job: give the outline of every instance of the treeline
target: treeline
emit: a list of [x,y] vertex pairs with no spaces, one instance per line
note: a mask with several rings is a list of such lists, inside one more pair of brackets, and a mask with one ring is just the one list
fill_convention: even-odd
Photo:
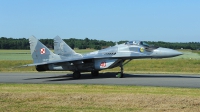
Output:
[[[86,39],[79,39],[71,38],[69,39],[64,39],[64,40],[72,49],[76,48],[81,49],[85,49],[89,48],[94,49],[100,49],[105,48],[111,46],[113,46],[117,43],[110,41],[99,40],[93,39],[84,38]],[[0,40],[0,49],[29,49],[29,40],[25,38],[18,38],[20,39],[11,38],[1,37]],[[174,42],[176,43],[167,42],[157,41],[159,42],[146,41],[148,44],[156,46],[169,48],[176,49],[189,49],[193,50],[200,49],[200,42],[188,42],[182,43]],[[48,47],[48,48],[53,49],[53,39],[40,39],[41,42]],[[126,42],[127,41],[119,41],[118,44]]]
[[[86,48],[99,49],[106,48],[106,47],[115,45],[116,44],[111,41],[108,41],[92,39],[84,38],[86,39],[79,39],[72,38],[68,39],[63,39],[72,49],[76,48],[81,49],[88,49]],[[29,40],[25,38],[18,38],[20,39],[11,38],[1,37],[0,40],[0,49],[30,49]],[[41,42],[48,47],[48,48],[53,49],[53,44],[54,46],[53,39],[40,39]]]
[[183,42],[185,43],[177,42],[173,42],[175,43],[169,42],[161,42],[163,41],[154,42],[148,41],[147,43],[151,45],[162,47],[174,49],[187,49],[196,50],[200,50],[200,42]]

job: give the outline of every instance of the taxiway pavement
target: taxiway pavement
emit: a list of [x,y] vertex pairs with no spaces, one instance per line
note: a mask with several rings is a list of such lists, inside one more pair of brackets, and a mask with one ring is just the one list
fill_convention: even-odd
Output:
[[124,74],[124,78],[115,78],[115,73],[100,73],[98,77],[94,77],[89,74],[90,73],[82,74],[81,79],[74,80],[72,77],[72,74],[58,73],[54,72],[50,73],[45,73],[47,72],[42,73],[38,72],[40,73],[0,73],[0,83],[31,83],[38,84],[36,83],[56,84],[94,84],[113,85],[128,85],[147,86],[166,87],[179,87],[196,88],[200,88],[200,75],[191,75],[171,74]]

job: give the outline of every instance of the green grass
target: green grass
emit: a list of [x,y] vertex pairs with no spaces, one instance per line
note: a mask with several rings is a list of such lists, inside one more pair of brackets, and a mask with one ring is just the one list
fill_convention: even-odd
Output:
[[200,56],[200,50],[194,50],[191,52],[196,53],[198,53]]
[[36,71],[34,66],[30,67],[20,67],[20,66],[32,63],[34,62],[31,60],[0,60],[0,72],[4,72],[2,71],[7,72],[14,72],[29,71]]
[[68,84],[70,85],[52,84],[0,84],[0,104],[1,111],[41,111],[39,112],[48,111],[85,111],[89,112],[98,111],[111,111],[115,112],[128,111],[174,111],[199,111],[200,107],[200,89],[176,88],[155,87],[123,86],[115,86],[93,85],[74,85]]
[[0,53],[30,53],[30,50],[16,50],[4,49],[0,49]]
[[200,59],[200,51],[196,50],[178,50],[183,53],[183,55],[176,57],[170,58],[173,59]]
[[134,60],[132,61],[128,64],[124,66],[125,71],[138,71],[155,72],[160,72],[166,73],[164,72],[175,73],[200,73],[200,60],[188,59],[178,59],[174,60],[170,59],[148,59],[144,60]]
[[14,54],[9,53],[11,54],[7,53],[7,55],[5,52],[4,54],[0,54],[0,60],[32,60],[31,54],[15,54],[13,53]]

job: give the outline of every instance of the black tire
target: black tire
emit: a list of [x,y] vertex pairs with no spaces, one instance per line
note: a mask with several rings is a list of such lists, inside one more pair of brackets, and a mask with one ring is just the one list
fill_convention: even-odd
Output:
[[81,75],[79,71],[75,71],[73,74],[73,78],[76,79],[80,79]]
[[94,76],[98,76],[99,75],[99,71],[91,71],[91,75]]

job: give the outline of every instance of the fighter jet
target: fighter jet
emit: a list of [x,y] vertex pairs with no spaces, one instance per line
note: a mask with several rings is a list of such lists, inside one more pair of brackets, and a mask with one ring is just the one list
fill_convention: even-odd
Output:
[[133,59],[154,58],[167,58],[182,55],[182,53],[175,50],[166,48],[151,46],[142,41],[129,41],[125,43],[117,45],[100,50],[88,53],[83,55],[78,53],[77,53],[72,49],[61,39],[58,36],[54,38],[55,52],[55,54],[51,51],[37,39],[33,36],[32,35],[29,39],[31,53],[33,60],[33,64],[28,64],[23,66],[35,66],[37,71],[73,71],[73,78],[78,80],[81,76],[81,72],[92,72],[90,73],[94,76],[98,76],[99,75],[99,71],[112,68],[119,67],[121,68],[121,71],[117,73],[116,77],[121,78],[124,76],[123,73],[123,66],[127,63]]

